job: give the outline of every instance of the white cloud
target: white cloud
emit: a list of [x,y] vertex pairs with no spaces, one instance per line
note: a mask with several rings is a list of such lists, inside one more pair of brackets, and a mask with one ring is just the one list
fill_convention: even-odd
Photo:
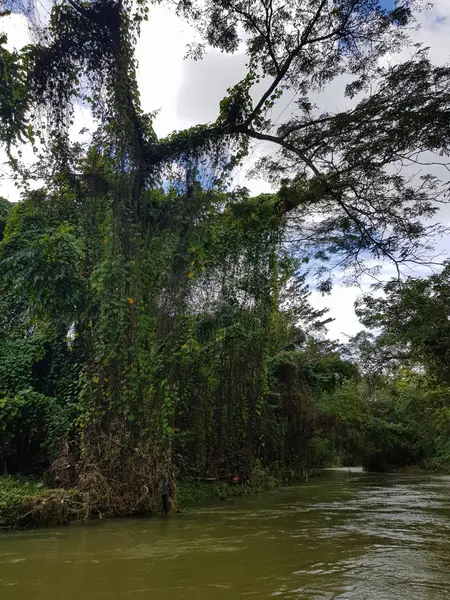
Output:
[[14,49],[20,49],[30,41],[30,37],[29,30],[26,18],[24,16],[17,14],[11,14],[7,16],[1,17],[0,21],[1,31],[6,32],[8,37],[7,48],[11,51]]
[[327,317],[331,317],[335,320],[327,326],[328,334],[331,339],[345,342],[348,336],[354,335],[363,328],[356,318],[354,311],[354,304],[359,295],[363,292],[360,288],[339,286],[336,286],[330,294],[323,296],[318,291],[313,291],[311,295],[311,303],[315,308],[320,309],[328,308]]
[[155,131],[160,136],[164,136],[176,129],[180,129],[192,124],[190,120],[179,116],[177,103],[178,97],[184,78],[187,62],[183,60],[186,53],[186,44],[193,38],[193,32],[191,28],[166,7],[152,5],[149,21],[143,24],[141,36],[136,49],[136,55],[139,63],[138,72],[138,79],[143,109],[148,112],[161,109],[155,121]]

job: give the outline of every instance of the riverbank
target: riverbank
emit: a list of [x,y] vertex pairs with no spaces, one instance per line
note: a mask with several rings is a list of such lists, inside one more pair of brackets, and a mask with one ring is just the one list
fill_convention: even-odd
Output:
[[[43,482],[22,477],[6,476],[0,476],[0,528],[7,529],[19,529],[55,525],[64,525],[74,521],[103,518],[98,514],[92,515],[88,510],[81,494],[75,490],[47,488]],[[223,500],[234,497],[244,496],[275,488],[281,485],[281,481],[268,471],[260,467],[256,467],[248,481],[233,483],[220,480],[207,482],[191,478],[179,481],[177,485],[177,496],[172,507],[176,513],[192,507],[214,500]]]
[[229,498],[249,495],[276,488],[282,484],[282,480],[278,478],[268,471],[260,467],[254,469],[250,479],[243,483],[231,483],[223,481],[216,481],[206,482],[193,479],[187,479],[181,480],[178,484],[178,510],[181,510],[216,499],[225,500]]
[[0,481],[0,528],[22,528],[65,524],[77,519],[81,518],[83,506],[78,494],[75,490],[57,489],[47,489],[42,481],[12,476],[1,476]]

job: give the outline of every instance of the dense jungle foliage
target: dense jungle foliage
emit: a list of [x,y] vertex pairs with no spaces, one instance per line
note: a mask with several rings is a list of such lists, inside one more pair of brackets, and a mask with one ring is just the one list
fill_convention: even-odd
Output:
[[[49,486],[73,491],[86,514],[142,514],[159,506],[161,480],[166,479],[173,499],[179,479],[228,481],[236,473],[243,482],[270,472],[295,478],[316,467],[362,463],[375,470],[412,465],[444,467],[450,464],[449,327],[449,266],[427,279],[398,278],[358,302],[357,312],[367,329],[343,346],[326,339],[327,313],[311,307],[309,285],[313,282],[324,294],[331,289],[333,270],[339,267],[352,282],[372,272],[372,264],[388,260],[397,266],[426,263],[433,235],[442,230],[434,218],[448,183],[426,174],[413,178],[392,166],[411,166],[424,151],[448,156],[450,67],[432,65],[424,48],[413,46],[407,61],[383,66],[382,58],[408,44],[408,31],[414,26],[415,2],[398,2],[389,9],[377,0],[257,0],[178,1],[169,3],[198,32],[188,54],[198,61],[208,48],[247,53],[247,75],[228,90],[218,109],[217,120],[158,139],[151,125],[155,115],[141,111],[134,53],[137,37],[155,2],[140,0],[54,0],[48,23],[36,18],[39,5],[10,0],[0,19],[16,11],[28,17],[33,41],[21,50],[9,48],[6,35],[0,36],[0,140],[23,195],[16,205],[0,198],[0,456],[5,473],[44,476]],[[266,178],[277,192],[251,197],[248,190],[232,186],[234,169],[247,157],[254,139],[273,144],[273,151],[255,165],[253,174]],[[319,112],[313,98],[342,75],[348,79],[346,94],[353,107],[339,113]],[[87,143],[74,142],[72,127],[75,107],[90,107],[93,127]],[[271,120],[272,109],[284,93],[293,96],[292,109],[282,124]],[[27,164],[19,153],[26,144],[34,149],[37,161]]]

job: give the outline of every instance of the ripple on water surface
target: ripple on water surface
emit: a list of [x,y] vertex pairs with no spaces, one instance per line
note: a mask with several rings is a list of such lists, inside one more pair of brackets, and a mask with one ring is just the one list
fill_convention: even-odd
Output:
[[286,488],[262,495],[207,506],[166,520],[153,519],[123,520],[58,529],[4,534],[0,536],[0,600],[85,600],[134,598],[153,600],[184,599],[229,600],[235,598],[277,598],[315,600],[341,599],[362,600],[444,600],[450,597],[450,477],[426,476],[374,476],[363,473],[331,472],[305,486]]

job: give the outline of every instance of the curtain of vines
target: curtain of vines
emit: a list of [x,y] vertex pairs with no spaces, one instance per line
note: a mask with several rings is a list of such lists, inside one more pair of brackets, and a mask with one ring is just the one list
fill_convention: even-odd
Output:
[[[31,46],[26,57],[31,75],[28,85],[38,112],[44,107],[45,133],[28,131],[48,151],[41,157],[48,189],[28,197],[24,205],[26,215],[44,217],[36,233],[36,243],[25,247],[40,259],[32,262],[17,250],[14,223],[6,233],[1,254],[23,275],[25,298],[34,332],[50,326],[62,342],[70,331],[77,355],[72,384],[76,387],[78,419],[69,436],[76,443],[66,445],[53,465],[53,474],[59,483],[74,485],[86,495],[88,509],[110,515],[152,511],[159,497],[159,484],[165,478],[174,491],[175,469],[205,474],[249,473],[256,457],[282,457],[285,423],[275,434],[273,424],[280,415],[283,401],[269,402],[268,358],[279,351],[280,290],[294,270],[281,251],[283,216],[270,195],[251,200],[240,189],[232,194],[200,187],[201,169],[226,164],[226,144],[215,140],[202,146],[202,155],[181,138],[176,162],[167,161],[157,168],[153,159],[151,118],[140,110],[133,51],[137,29],[147,10],[142,3],[102,1],[86,4],[61,3],[54,7],[44,43]],[[70,143],[69,131],[75,98],[90,104],[99,126],[87,153],[79,145]]]
[[[173,483],[176,473],[224,477],[236,472],[248,477],[256,459],[287,464],[292,454],[299,456],[308,438],[303,428],[310,422],[311,396],[306,377],[296,365],[297,355],[282,352],[303,342],[305,335],[294,326],[300,319],[313,321],[322,315],[309,309],[302,277],[295,299],[286,288],[287,282],[298,279],[295,262],[284,254],[282,243],[284,216],[276,210],[276,198],[268,195],[250,199],[244,191],[225,193],[216,189],[202,190],[194,163],[179,169],[177,177],[163,186],[157,184],[141,193],[139,215],[124,236],[122,219],[116,216],[116,185],[123,191],[126,178],[115,175],[114,162],[94,144],[86,160],[79,162],[83,173],[80,184],[60,178],[53,191],[34,193],[13,210],[0,251],[1,264],[7,269],[3,281],[11,291],[11,301],[23,303],[21,330],[27,332],[28,346],[50,331],[62,351],[61,360],[74,366],[55,393],[62,403],[77,402],[78,419],[52,466],[57,485],[75,486],[86,493],[90,510],[116,514],[152,510],[158,499],[159,484],[164,477]],[[290,301],[282,310],[283,291]],[[6,310],[12,315],[13,303]]]
[[[273,199],[264,197],[249,199],[240,197],[238,202],[229,202],[224,210],[213,216],[207,223],[208,261],[190,293],[185,338],[177,354],[177,375],[182,385],[175,425],[178,432],[176,439],[177,456],[183,468],[193,473],[212,476],[227,476],[238,471],[243,474],[249,474],[254,460],[260,455],[265,427],[264,412],[268,382],[267,373],[267,358],[271,348],[272,320],[278,309],[277,294],[280,281],[278,273],[282,219],[266,209]],[[194,245],[191,250],[197,252],[198,246]],[[268,213],[275,215],[270,219],[266,218]]]

